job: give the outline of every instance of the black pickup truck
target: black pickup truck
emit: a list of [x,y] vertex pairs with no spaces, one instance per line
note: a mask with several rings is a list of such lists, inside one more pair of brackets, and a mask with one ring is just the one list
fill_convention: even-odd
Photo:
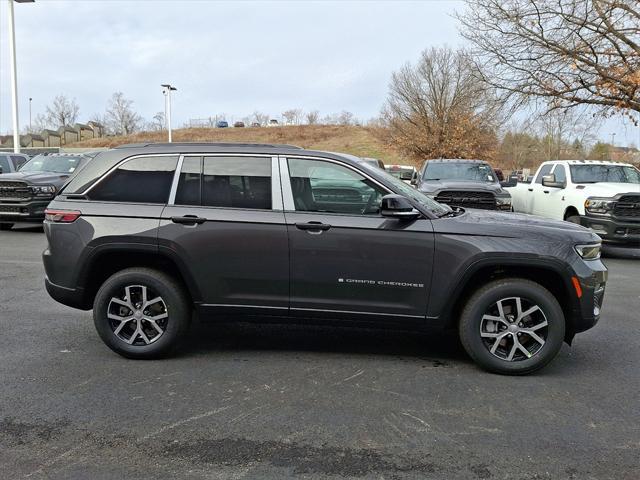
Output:
[[70,177],[89,161],[97,153],[75,154],[58,153],[60,154],[42,154],[34,157],[26,163],[16,172],[0,174],[0,230],[7,230],[17,223],[41,223],[44,219],[44,210],[60,189]]

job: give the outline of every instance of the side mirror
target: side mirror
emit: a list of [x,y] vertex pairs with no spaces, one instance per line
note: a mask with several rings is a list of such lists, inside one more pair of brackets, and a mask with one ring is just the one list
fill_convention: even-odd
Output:
[[518,177],[516,176],[510,176],[506,181],[500,182],[501,186],[504,187],[514,187],[517,185],[518,181]]
[[414,171],[411,177],[411,179],[410,184],[413,186],[417,186],[419,178],[418,177],[418,172],[416,171]]
[[407,220],[412,220],[416,219],[421,215],[419,211],[416,210],[405,196],[394,194],[390,194],[383,197],[381,203],[381,216]]
[[551,174],[547,175],[542,176],[542,185],[546,187],[557,188],[565,188],[566,186],[565,182],[558,182],[557,183],[555,174]]

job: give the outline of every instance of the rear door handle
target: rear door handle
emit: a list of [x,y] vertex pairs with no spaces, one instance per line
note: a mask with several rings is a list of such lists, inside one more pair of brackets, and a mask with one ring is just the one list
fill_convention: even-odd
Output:
[[544,190],[544,193],[547,194],[549,193],[549,190]]
[[533,192],[533,188],[529,188],[528,190],[529,192]]
[[198,217],[194,215],[186,215],[179,217],[171,217],[171,221],[174,223],[186,225],[195,225],[204,223],[206,220],[206,218]]
[[306,231],[312,234],[319,234],[330,229],[332,225],[326,224],[319,222],[308,222],[306,223],[295,223],[296,228]]

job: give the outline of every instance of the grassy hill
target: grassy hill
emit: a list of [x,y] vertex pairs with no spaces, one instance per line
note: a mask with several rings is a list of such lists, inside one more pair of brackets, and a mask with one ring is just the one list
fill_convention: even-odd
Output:
[[[353,126],[317,125],[307,125],[303,126],[285,126],[269,128],[228,128],[224,129],[202,128],[176,129],[172,133],[174,142],[237,142],[282,143],[293,144],[309,149],[349,153],[357,156],[378,158],[389,164],[396,163],[410,164],[411,162],[381,140],[374,128]],[[146,142],[167,142],[167,132],[143,132],[127,136],[99,138],[71,144],[68,147],[81,148],[114,147],[122,144]]]

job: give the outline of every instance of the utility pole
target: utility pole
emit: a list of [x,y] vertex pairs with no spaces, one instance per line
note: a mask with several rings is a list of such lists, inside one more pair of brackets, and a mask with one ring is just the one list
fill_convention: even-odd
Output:
[[171,91],[177,91],[177,88],[169,84],[162,84],[163,90],[163,94],[165,97],[165,119],[166,125],[168,132],[168,142],[171,143],[172,141],[171,112]]
[[29,126],[30,132],[32,129],[32,97],[29,97]]
[[616,133],[614,132],[610,134],[611,136],[611,141],[609,150],[609,154],[610,160],[613,160],[612,156],[613,150],[615,146],[615,137]]

